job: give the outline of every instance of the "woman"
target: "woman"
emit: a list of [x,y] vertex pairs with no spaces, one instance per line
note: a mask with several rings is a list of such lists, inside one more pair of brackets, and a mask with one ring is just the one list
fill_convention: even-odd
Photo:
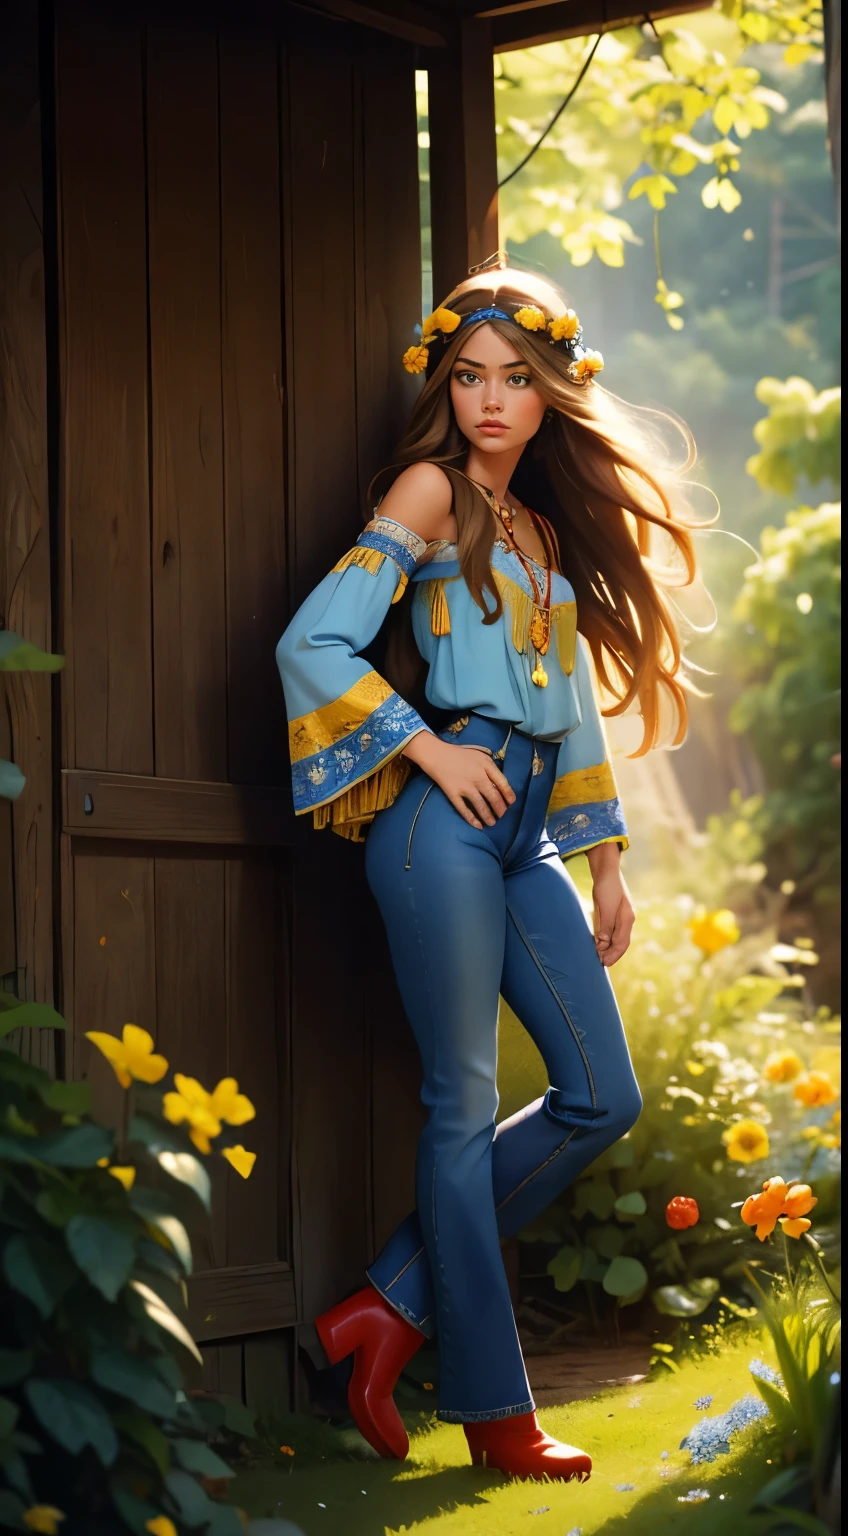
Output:
[[[619,713],[638,700],[647,750],[658,741],[662,700],[672,704],[681,740],[687,716],[678,635],[660,585],[694,579],[692,545],[673,482],[650,467],[646,448],[595,380],[603,359],[583,346],[578,319],[550,283],[508,267],[501,253],[462,283],[428,319],[403,365],[426,376],[388,489],[366,531],[301,607],[276,649],[289,715],[295,807],[345,836],[366,840],[366,872],[387,929],[397,980],[422,1059],[427,1114],[417,1162],[417,1207],[367,1272],[370,1285],[317,1320],[317,1331],[330,1362],[354,1354],[349,1404],[363,1434],[381,1454],[405,1457],[409,1442],[391,1396],[399,1374],[425,1337],[437,1337],[440,1360],[439,1418],[464,1425],[472,1460],[517,1476],[586,1477],[592,1466],[587,1453],[543,1435],[536,1422],[499,1247],[545,1207],[636,1120],[641,1102],[608,972],[628,946],[635,916],[619,864],[627,837],[591,680],[591,658]],[[498,994],[511,1004],[543,1055],[551,1086],[544,1097],[495,1129]],[[397,672],[410,628],[426,687],[418,708],[362,657],[392,612],[391,665]],[[586,852],[593,878],[594,934],[562,859]],[[651,529],[660,530],[678,556],[676,573],[648,558]]]

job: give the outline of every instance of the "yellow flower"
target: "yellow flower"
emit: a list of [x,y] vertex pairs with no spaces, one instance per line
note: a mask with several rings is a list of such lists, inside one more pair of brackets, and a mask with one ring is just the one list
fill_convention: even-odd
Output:
[[827,1073],[813,1070],[806,1073],[798,1079],[793,1090],[793,1096],[807,1108],[817,1108],[828,1104],[838,1097],[837,1091]]
[[59,1523],[65,1519],[65,1515],[57,1507],[45,1505],[35,1505],[25,1511],[22,1518],[25,1526],[30,1530],[41,1533],[45,1536],[58,1536]]
[[798,1239],[811,1227],[811,1223],[809,1219],[800,1217],[796,1218],[785,1217],[780,1219],[780,1224],[785,1235],[792,1238]]
[[786,1083],[794,1080],[804,1069],[804,1063],[797,1053],[789,1048],[769,1055],[764,1065],[763,1074],[768,1081],[775,1083]]
[[137,1168],[130,1165],[119,1165],[109,1166],[108,1158],[98,1159],[97,1167],[108,1168],[109,1173],[119,1181],[128,1192],[135,1182]]
[[415,375],[424,372],[427,366],[429,355],[428,349],[425,345],[415,344],[407,349],[402,358],[403,367],[409,373]]
[[247,1150],[240,1144],[233,1147],[224,1149],[223,1156],[244,1179],[248,1178],[256,1161],[256,1154]]
[[164,1515],[160,1515],[146,1522],[145,1530],[151,1533],[151,1536],[177,1536],[177,1530],[172,1520],[168,1517]]
[[121,1039],[103,1032],[86,1032],[86,1038],[96,1045],[110,1063],[121,1086],[128,1089],[133,1079],[150,1084],[158,1082],[168,1070],[168,1062],[164,1056],[153,1054],[154,1041],[147,1031],[131,1023],[124,1025]]
[[725,1131],[722,1138],[727,1148],[728,1158],[744,1163],[751,1163],[765,1158],[769,1151],[769,1140],[765,1127],[758,1122],[750,1119],[742,1119]]
[[590,379],[594,375],[602,370],[604,366],[604,360],[602,355],[599,351],[592,349],[587,349],[582,357],[572,365],[571,373],[575,379]]
[[693,942],[705,955],[715,954],[725,947],[736,943],[741,935],[734,913],[728,909],[720,909],[708,912],[702,909],[687,925]]
[[514,314],[513,318],[521,327],[530,331],[545,330],[547,326],[547,320],[542,310],[535,306],[525,306],[518,309]]
[[461,316],[455,312],[445,307],[439,307],[423,321],[422,332],[424,340],[428,340],[436,331],[440,330],[446,334],[451,334],[460,324]]
[[255,1108],[246,1096],[239,1093],[237,1081],[233,1078],[223,1079],[211,1094],[194,1079],[176,1073],[174,1079],[177,1092],[168,1092],[163,1098],[163,1113],[170,1123],[177,1124],[187,1122],[190,1127],[189,1134],[195,1146],[204,1154],[210,1153],[210,1141],[220,1134],[223,1121],[232,1125],[240,1125],[255,1117]]
[[580,323],[576,311],[569,309],[562,315],[557,317],[550,322],[548,327],[554,341],[571,340],[576,336],[580,328]]
[[698,1076],[702,1075],[706,1070],[706,1064],[692,1060],[687,1060],[686,1065],[686,1069],[691,1075]]

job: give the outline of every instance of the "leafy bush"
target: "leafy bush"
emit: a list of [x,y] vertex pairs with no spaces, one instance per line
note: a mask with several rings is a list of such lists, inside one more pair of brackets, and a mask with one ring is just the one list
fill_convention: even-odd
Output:
[[[252,1107],[230,1079],[211,1095],[177,1073],[170,1093],[152,1087],[169,1068],[145,1032],[127,1025],[122,1042],[110,1036],[95,1036],[128,1092],[123,1136],[92,1119],[88,1083],[58,1080],[0,1047],[0,1523],[2,1529],[74,1532],[151,1532],[159,1536],[199,1530],[210,1536],[241,1536],[244,1527],[236,1509],[209,1497],[232,1472],[209,1442],[211,1437],[251,1435],[252,1418],[241,1403],[194,1399],[185,1388],[184,1368],[201,1357],[184,1321],[187,1276],[191,1269],[190,1226],[210,1208],[210,1178],[199,1150],[215,1147],[245,1173],[253,1157],[238,1146],[238,1125],[253,1115]],[[3,994],[0,1036],[7,1036],[20,1021],[60,1023],[53,1010],[38,1010]]]
[[768,414],[755,425],[754,434],[761,451],[749,459],[746,468],[762,488],[791,496],[802,478],[814,486],[827,479],[838,487],[841,475],[841,389],[834,388],[818,392],[806,378],[794,376],[784,381],[769,377],[760,379],[755,390],[757,399],[768,407]]

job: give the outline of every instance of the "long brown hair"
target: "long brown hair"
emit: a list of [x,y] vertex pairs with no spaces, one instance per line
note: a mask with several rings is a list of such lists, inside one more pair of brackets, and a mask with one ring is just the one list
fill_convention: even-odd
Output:
[[[683,477],[696,460],[692,434],[675,416],[626,406],[594,381],[584,385],[569,377],[570,354],[546,335],[497,318],[485,319],[531,367],[535,385],[549,407],[539,431],[526,446],[509,486],[514,495],[550,521],[561,551],[561,568],[575,590],[579,629],[588,641],[600,682],[617,701],[602,713],[620,716],[636,699],[643,722],[643,740],[633,756],[638,758],[659,742],[662,703],[672,703],[675,723],[672,745],[684,739],[688,716],[686,692],[699,692],[684,673],[678,626],[665,589],[692,584],[697,574],[691,528],[705,525],[689,519]],[[452,484],[460,569],[485,623],[494,623],[503,610],[491,568],[491,552],[498,528],[482,491],[460,471],[470,446],[456,424],[450,397],[451,366],[476,324],[431,342],[427,377],[391,466],[394,471],[425,459],[444,468]],[[534,274],[511,268],[479,273],[460,284],[444,301],[444,306],[462,315],[493,305],[510,312],[524,304],[540,308],[549,319],[561,314],[568,305],[554,285]],[[684,442],[685,456],[680,466],[671,466],[656,426],[671,422]]]

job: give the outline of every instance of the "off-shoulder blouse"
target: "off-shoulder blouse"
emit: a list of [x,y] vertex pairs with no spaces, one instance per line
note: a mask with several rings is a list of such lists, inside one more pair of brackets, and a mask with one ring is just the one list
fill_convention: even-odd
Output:
[[287,704],[295,813],[314,813],[315,822],[358,840],[375,814],[393,802],[412,769],[401,752],[413,735],[431,728],[361,655],[376,637],[391,607],[412,583],[411,614],[415,642],[426,665],[426,698],[432,706],[458,718],[474,711],[509,724],[539,740],[561,743],[547,821],[548,834],[565,857],[610,840],[627,847],[627,834],[593,684],[589,646],[579,631],[574,590],[559,571],[551,575],[551,642],[544,661],[549,683],[543,688],[531,682],[535,653],[527,635],[533,610],[533,588],[520,560],[502,539],[494,542],[492,572],[503,602],[503,615],[488,625],[460,573],[456,545],[445,540],[429,544],[397,521],[378,515],[303,603],[277,645],[276,656]]

